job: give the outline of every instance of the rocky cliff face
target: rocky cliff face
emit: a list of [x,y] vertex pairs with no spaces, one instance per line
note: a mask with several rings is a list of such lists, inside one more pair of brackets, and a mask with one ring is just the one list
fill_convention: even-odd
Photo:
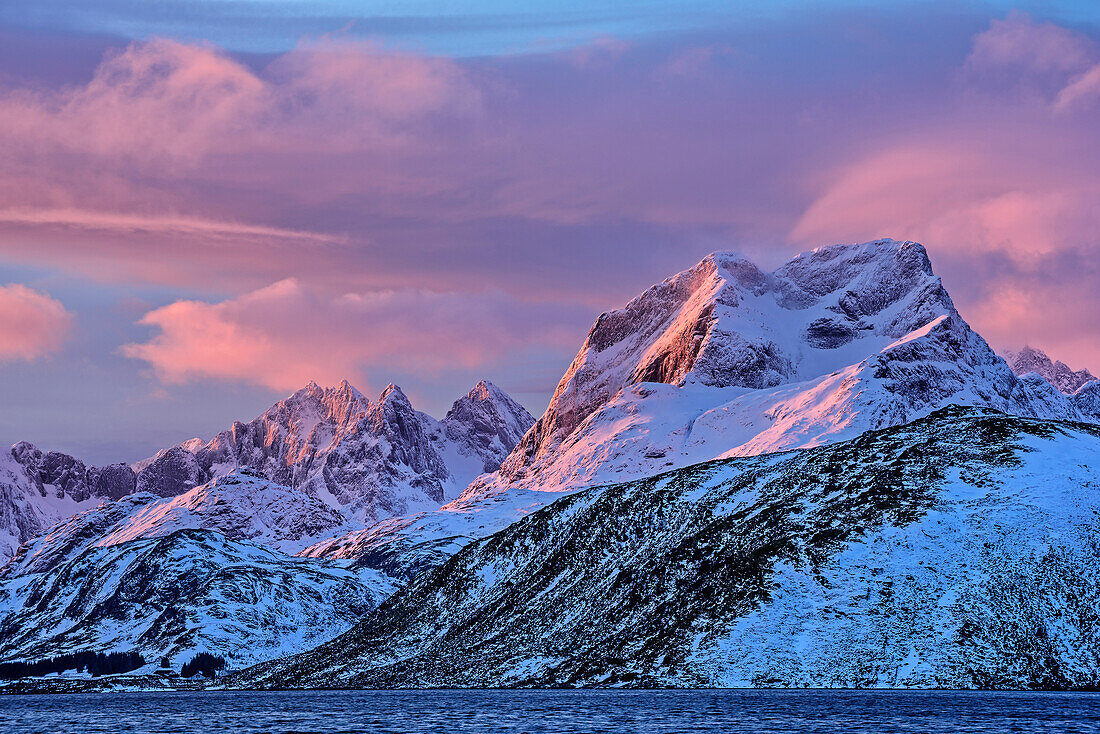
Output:
[[421,575],[344,636],[305,654],[251,669],[235,683],[275,687],[584,686],[787,686],[1017,688],[1088,688],[1100,685],[1100,589],[1096,575],[1100,535],[1094,519],[1100,508],[1100,428],[1093,425],[1017,418],[982,409],[950,407],[905,426],[866,433],[849,442],[779,454],[715,461],[636,481],[585,490],[560,500],[491,536],[468,545],[437,570]]
[[1098,379],[1086,369],[1074,371],[1061,361],[1054,361],[1041,350],[1026,345],[1022,350],[1006,352],[1006,360],[1015,373],[1021,376],[1033,372],[1038,374],[1064,394],[1071,395],[1088,383]]
[[137,487],[135,473],[125,463],[102,467],[88,466],[71,456],[57,452],[45,452],[24,441],[12,446],[8,456],[0,456],[0,565],[22,543],[41,533],[55,523],[74,513],[105,501],[115,500],[133,493]]
[[330,500],[349,516],[361,520],[372,520],[437,507],[480,473],[495,470],[533,418],[495,386],[482,382],[457,402],[443,422],[415,410],[400,388],[390,384],[376,400],[369,400],[345,381],[336,388],[322,388],[312,383],[248,423],[239,422],[207,443],[194,441],[171,448],[138,465],[137,489],[165,496],[180,494],[234,468],[249,468],[276,482]]

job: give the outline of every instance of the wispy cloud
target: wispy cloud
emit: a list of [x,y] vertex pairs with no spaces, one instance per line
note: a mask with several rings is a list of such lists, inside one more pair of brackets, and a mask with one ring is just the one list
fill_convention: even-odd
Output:
[[149,216],[69,209],[43,209],[16,208],[12,209],[0,209],[0,223],[26,225],[47,225],[125,233],[130,232],[155,233],[210,237],[252,237],[315,241],[332,243],[343,241],[342,237],[332,235],[273,227],[182,216]]

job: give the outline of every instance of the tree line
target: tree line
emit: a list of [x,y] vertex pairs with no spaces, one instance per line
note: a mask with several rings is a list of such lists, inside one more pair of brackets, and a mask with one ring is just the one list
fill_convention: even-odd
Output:
[[189,678],[200,672],[206,678],[213,679],[218,671],[223,670],[226,666],[226,661],[223,657],[204,652],[200,652],[193,658],[182,666],[181,673],[182,677]]
[[87,671],[94,677],[111,674],[124,673],[142,667],[146,662],[138,652],[114,652],[110,653],[76,652],[31,662],[16,662],[0,663],[0,680],[12,680],[27,677],[39,677],[68,670]]

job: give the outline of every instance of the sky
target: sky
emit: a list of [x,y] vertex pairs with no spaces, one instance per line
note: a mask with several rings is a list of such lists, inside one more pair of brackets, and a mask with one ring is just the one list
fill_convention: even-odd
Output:
[[1031,344],[1076,368],[1100,369],[1100,7],[1094,3],[822,2],[531,2],[180,0],[9,0],[0,6],[0,439],[70,452],[90,463],[138,460],[166,446],[249,419],[311,379],[326,385],[346,378],[370,396],[397,382],[417,407],[438,417],[479,379],[490,379],[539,415],[595,317],[716,250],[736,250],[770,268],[811,247],[889,236],[923,242],[963,316],[999,350]]

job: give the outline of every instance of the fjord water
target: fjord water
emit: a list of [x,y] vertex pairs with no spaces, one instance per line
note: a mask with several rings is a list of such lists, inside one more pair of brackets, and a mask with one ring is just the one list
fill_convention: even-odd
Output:
[[466,691],[180,692],[0,696],[0,730],[6,734],[129,732],[321,732],[331,734],[350,732],[553,732],[557,734],[577,732],[751,732],[761,734],[776,732],[912,733],[959,732],[1100,732],[1100,694],[1010,692],[709,690],[677,691],[510,691]]

